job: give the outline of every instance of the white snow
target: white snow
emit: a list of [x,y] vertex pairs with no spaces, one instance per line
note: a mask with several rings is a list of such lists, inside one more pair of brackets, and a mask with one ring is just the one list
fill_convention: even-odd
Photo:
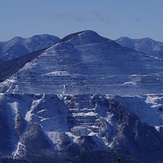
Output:
[[139,116],[139,117],[142,122],[145,122],[150,125],[155,126],[159,126],[163,124],[163,116],[162,118],[163,112],[158,112],[158,107],[161,105],[163,105],[163,101],[158,101],[158,99],[163,98],[162,96],[156,96],[154,95],[152,99],[152,95],[147,95],[149,96],[145,96],[129,97],[118,97],[116,98],[121,104],[127,108],[132,112]]
[[43,74],[43,76],[69,76],[70,74],[66,71],[54,71],[52,72],[51,72]]

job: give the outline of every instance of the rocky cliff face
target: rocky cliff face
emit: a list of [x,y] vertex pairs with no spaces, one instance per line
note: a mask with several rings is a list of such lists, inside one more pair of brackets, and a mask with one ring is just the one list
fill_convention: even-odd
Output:
[[[145,124],[142,119],[150,114],[152,107],[147,109],[148,111],[144,117],[139,118],[139,113],[135,114],[131,112],[134,107],[127,108],[127,105],[121,103],[120,101],[128,101],[133,100],[138,103],[142,102],[142,98],[145,100],[150,97],[140,97],[141,98],[130,97],[131,99],[125,97],[105,95],[50,95],[46,94],[28,95],[1,94],[1,110],[0,115],[2,123],[0,129],[1,137],[0,148],[2,156],[10,155],[12,154],[14,158],[32,160],[38,158],[40,158],[43,153],[45,158],[47,156],[53,159],[61,159],[62,155],[64,159],[70,159],[72,162],[79,158],[91,160],[92,159],[85,155],[89,153],[94,157],[95,153],[99,151],[106,155],[104,161],[109,161],[109,158],[115,160],[120,155],[125,160],[132,160],[146,162],[158,162],[163,159],[162,156],[163,136],[160,132],[162,123],[160,120],[160,127],[149,125],[151,124],[147,120]],[[147,102],[145,105],[136,109],[140,111],[145,109],[149,106]],[[157,115],[159,116],[161,121],[162,112]]]

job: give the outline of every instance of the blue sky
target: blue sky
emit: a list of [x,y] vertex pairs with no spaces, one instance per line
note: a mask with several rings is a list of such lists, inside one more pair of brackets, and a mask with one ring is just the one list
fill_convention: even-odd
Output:
[[163,13],[163,0],[0,0],[0,41],[6,41],[16,36],[26,37],[30,37],[37,34],[50,34],[55,35],[61,38],[71,33],[79,31],[88,29],[93,30],[103,36],[107,37],[111,39],[116,39],[123,36],[127,36],[133,38],[138,38],[149,37],[159,41],[163,41],[163,23],[162,19]]

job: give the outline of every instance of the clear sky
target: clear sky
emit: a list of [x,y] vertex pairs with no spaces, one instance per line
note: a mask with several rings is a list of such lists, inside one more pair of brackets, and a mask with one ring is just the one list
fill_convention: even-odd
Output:
[[83,30],[89,29],[95,31],[101,35],[111,39],[116,39],[123,36],[127,36],[133,38],[138,38],[149,37],[159,41],[163,41],[163,0],[0,0],[0,41],[6,41],[16,36],[25,37],[30,37],[37,34],[51,34],[57,36],[61,38],[71,33]]

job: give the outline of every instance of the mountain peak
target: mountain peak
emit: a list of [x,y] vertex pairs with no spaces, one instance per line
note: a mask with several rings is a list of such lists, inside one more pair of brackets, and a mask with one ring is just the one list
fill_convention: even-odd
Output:
[[35,40],[39,39],[37,40],[41,39],[46,40],[44,41],[49,40],[53,40],[57,41],[61,40],[57,37],[52,35],[46,34],[43,34],[39,35],[35,35],[27,39],[35,39]]
[[89,44],[102,42],[106,41],[110,41],[110,40],[101,36],[97,33],[95,31],[89,30],[84,30],[86,31],[82,31],[74,33],[73,33],[67,36],[60,40],[62,41],[59,42],[69,42],[73,44],[75,43],[78,44]]
[[79,35],[92,36],[96,37],[94,36],[98,37],[101,37],[98,33],[92,30],[84,30],[86,31],[81,31]]
[[21,37],[15,37],[10,40],[6,42],[9,42],[7,43],[14,44],[18,42],[22,42],[23,38]]
[[135,40],[128,37],[120,37],[119,39],[115,40],[117,43],[123,46],[128,47],[132,49],[135,49],[134,41]]

